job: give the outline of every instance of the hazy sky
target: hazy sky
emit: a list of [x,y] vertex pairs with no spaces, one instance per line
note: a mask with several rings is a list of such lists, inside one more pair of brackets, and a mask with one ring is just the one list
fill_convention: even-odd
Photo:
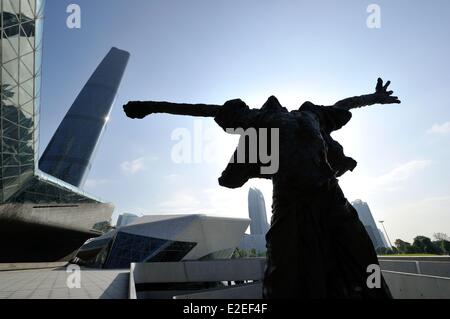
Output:
[[[47,0],[44,42],[42,107],[41,112],[41,153],[87,79],[110,48],[116,46],[132,54],[112,115],[86,186],[87,191],[115,204],[117,213],[200,213],[247,217],[247,194],[249,186],[257,186],[264,192],[269,212],[271,203],[271,184],[267,181],[253,181],[240,190],[229,190],[218,187],[217,181],[236,145],[236,137],[228,136],[216,127],[214,121],[159,115],[139,122],[126,119],[121,106],[129,100],[160,100],[222,104],[229,99],[241,98],[253,107],[260,107],[270,95],[276,95],[282,104],[293,110],[307,100],[322,104],[330,104],[349,96],[372,93],[378,76],[392,80],[392,87],[404,103],[399,106],[377,106],[354,111],[353,121],[335,136],[344,146],[347,155],[359,161],[358,169],[341,179],[341,185],[349,200],[361,199],[368,202],[376,220],[383,219],[392,240],[399,238],[410,241],[417,235],[431,236],[436,232],[450,233],[450,106],[448,90],[450,86],[450,18],[450,2],[446,0],[424,1],[397,0],[375,1],[350,0],[346,1],[178,0],[70,0]],[[194,133],[194,127],[202,129],[203,143],[197,143],[193,151],[216,151],[220,160],[211,163],[191,164],[174,164],[170,153],[177,142],[170,139],[174,129],[184,128]],[[81,5],[82,29],[68,29],[66,8],[71,2]],[[367,6],[376,2],[381,8],[381,29],[367,28]]]

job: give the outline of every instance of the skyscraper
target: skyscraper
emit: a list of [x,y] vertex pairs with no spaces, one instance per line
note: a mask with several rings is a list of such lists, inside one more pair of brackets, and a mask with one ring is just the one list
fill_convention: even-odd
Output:
[[[114,207],[84,192],[73,185],[81,182],[90,165],[80,166],[80,171],[70,170],[68,181],[74,181],[72,185],[39,170],[37,165],[40,97],[43,11],[44,7],[44,0],[1,0],[0,5],[1,13],[0,38],[0,66],[1,100],[0,119],[1,125],[0,166],[0,263],[23,262],[42,262],[66,260],[89,238],[101,235],[105,225],[110,221]],[[57,154],[66,152],[72,156],[73,161],[81,160],[90,163],[93,150],[104,127],[104,121],[99,121],[104,114],[108,114],[118,86],[124,67],[124,52],[113,49],[108,56],[104,65],[93,76],[76,104],[81,105],[85,100],[89,107],[76,106],[59,132],[64,135],[55,138],[56,142],[49,148]],[[75,143],[79,142],[82,134],[85,139],[79,148]],[[48,165],[49,172],[59,172]],[[77,131],[72,125],[79,125]],[[76,150],[82,155],[76,157]],[[96,100],[100,103],[87,103]],[[57,149],[59,144],[63,151]],[[73,140],[69,134],[74,134]],[[68,142],[64,145],[58,143]]]
[[267,219],[266,207],[264,197],[262,193],[259,189],[255,188],[250,188],[248,196],[248,200],[249,216],[251,220],[250,231],[252,235],[265,235],[269,229],[269,225]]
[[382,238],[379,230],[376,224],[371,211],[367,203],[366,203],[361,200],[355,200],[352,204],[356,210],[361,221],[366,229],[367,232],[372,241],[375,248],[386,247]]
[[41,170],[70,184],[81,188],[91,167],[94,153],[108,120],[115,97],[128,62],[130,53],[113,47],[97,68],[80,93],[54,135],[40,160],[39,165]]
[[248,200],[249,216],[251,220],[250,225],[250,235],[245,234],[239,248],[250,251],[254,249],[258,252],[262,252],[266,251],[266,241],[265,237],[270,227],[267,220],[267,216],[265,202],[264,197],[262,193],[259,189],[255,188],[250,188],[248,196]]

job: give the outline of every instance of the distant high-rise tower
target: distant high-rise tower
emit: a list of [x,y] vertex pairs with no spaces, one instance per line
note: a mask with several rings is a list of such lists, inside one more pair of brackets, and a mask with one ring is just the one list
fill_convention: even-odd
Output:
[[382,238],[379,230],[376,224],[368,204],[360,200],[357,200],[352,203],[358,214],[361,221],[365,227],[367,232],[369,235],[375,248],[386,247],[386,246]]
[[39,162],[40,169],[45,172],[77,187],[83,186],[86,177],[92,165],[93,156],[101,136],[105,128],[121,81],[130,56],[128,52],[112,48],[90,78],[80,93],[54,135]]
[[264,197],[262,193],[259,189],[254,188],[250,188],[248,198],[249,216],[251,220],[250,231],[252,235],[264,235],[268,232],[269,228]]
[[250,225],[250,235],[245,234],[239,248],[249,251],[253,249],[260,253],[266,252],[266,239],[265,237],[269,229],[269,225],[267,219],[266,209],[264,197],[261,191],[255,188],[250,188],[248,198],[249,216],[251,220]]

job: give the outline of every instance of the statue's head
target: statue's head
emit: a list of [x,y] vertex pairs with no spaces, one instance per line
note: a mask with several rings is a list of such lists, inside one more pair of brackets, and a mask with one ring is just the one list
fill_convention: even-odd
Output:
[[262,105],[261,111],[270,112],[288,112],[288,110],[280,104],[278,100],[275,96],[271,96],[263,106]]
[[[238,157],[238,150],[245,149],[245,158],[250,159],[248,144],[246,139],[241,137],[238,148],[233,155],[233,161],[229,163],[219,179],[219,185],[229,188],[239,188],[246,184],[250,179],[254,178],[271,179],[272,175],[265,175],[261,173],[261,167],[265,167],[267,163],[264,163],[259,160],[255,163],[237,163],[236,160]],[[259,111],[266,113],[290,112],[286,108],[281,105],[276,97],[271,96]],[[243,102],[239,100],[227,102],[232,103],[242,104],[243,107],[247,107]]]
[[313,103],[308,101],[306,102],[304,102],[300,108],[299,110],[301,111],[303,110],[307,110],[315,107],[317,106]]

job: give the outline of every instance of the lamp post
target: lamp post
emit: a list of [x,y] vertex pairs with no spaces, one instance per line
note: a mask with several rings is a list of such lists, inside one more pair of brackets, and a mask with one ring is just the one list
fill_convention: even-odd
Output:
[[382,226],[388,240],[390,247],[391,250],[393,246],[391,242],[388,234],[385,227],[384,222],[385,221],[379,221],[379,224],[380,222]]

